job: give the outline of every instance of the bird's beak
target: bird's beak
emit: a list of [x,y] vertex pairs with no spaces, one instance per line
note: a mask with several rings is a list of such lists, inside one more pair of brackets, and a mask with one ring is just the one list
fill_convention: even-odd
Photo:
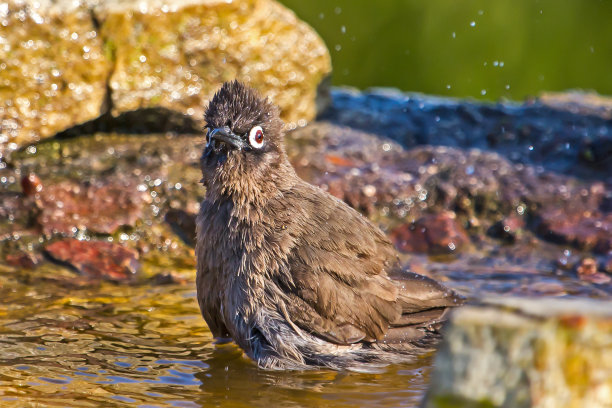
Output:
[[210,138],[216,140],[220,141],[226,144],[231,147],[241,150],[245,146],[245,142],[243,141],[241,137],[233,133],[230,129],[226,127],[224,128],[216,128],[212,130],[210,134]]

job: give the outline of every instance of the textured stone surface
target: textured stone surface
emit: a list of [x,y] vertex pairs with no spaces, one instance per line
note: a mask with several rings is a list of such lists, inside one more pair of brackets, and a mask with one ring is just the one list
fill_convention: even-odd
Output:
[[486,299],[483,304],[467,306],[454,311],[443,342],[437,355],[429,389],[423,408],[451,407],[531,407],[546,408],[569,407],[610,407],[612,403],[612,303],[589,300],[567,300],[512,298]]
[[[318,121],[288,133],[287,148],[291,161],[302,178],[327,190],[364,213],[389,234],[398,226],[410,227],[422,219],[445,219],[435,240],[439,246],[399,255],[403,263],[414,270],[442,280],[465,295],[496,294],[546,296],[564,295],[603,298],[612,297],[612,282],[606,282],[610,255],[591,246],[552,236],[540,228],[545,217],[554,214],[571,221],[592,217],[594,222],[586,234],[605,232],[596,221],[605,219],[612,209],[612,190],[610,183],[595,178],[602,173],[597,169],[583,178],[554,172],[540,165],[517,162],[504,151],[494,152],[472,148],[424,145],[406,146],[370,131],[326,121]],[[172,261],[192,269],[194,260],[192,244],[194,233],[194,217],[203,193],[199,160],[203,146],[203,134],[185,135],[166,133],[131,135],[112,133],[98,133],[69,139],[49,140],[12,153],[0,175],[0,258],[13,265],[31,265],[20,253],[34,259],[47,244],[62,236],[98,240],[108,239],[139,251],[143,278],[174,271]],[[465,110],[475,109],[472,102],[464,101],[446,115],[445,120],[455,120],[458,131]],[[602,276],[579,273],[578,268],[585,257],[594,259]],[[30,273],[45,275],[48,264],[44,259]],[[414,116],[428,122],[431,112],[414,110]],[[550,111],[543,110],[537,122],[551,122]],[[374,103],[375,96],[364,94],[364,103]],[[597,123],[591,123],[585,135],[597,131]],[[424,97],[434,111],[437,99]],[[579,116],[576,121],[588,124],[588,119]],[[552,167],[557,153],[550,150]],[[473,128],[472,122],[465,124],[466,133]],[[66,279],[75,274],[66,271]],[[604,242],[605,235],[595,236]]]
[[10,150],[52,135],[70,126],[96,118],[103,112],[106,92],[106,81],[112,69],[112,63],[104,56],[103,41],[96,29],[89,10],[75,2],[28,1],[9,0],[0,4],[0,155],[6,149]]
[[407,252],[421,252],[433,254],[442,254],[451,253],[459,249],[469,242],[469,238],[464,230],[457,221],[454,213],[448,211],[437,214],[428,215],[419,219],[415,223],[404,224],[392,230],[390,236],[392,240],[400,251]]
[[461,99],[439,98],[417,94],[402,93],[395,90],[384,89],[361,92],[336,88],[332,93],[334,100],[332,107],[323,115],[323,119],[393,139],[406,147],[418,145],[438,145],[468,149],[474,148],[497,152],[513,162],[538,166],[550,171],[588,178],[598,178],[612,183],[612,124],[607,113],[612,103],[612,98],[592,95],[587,98],[578,94],[556,94],[554,105],[551,97],[522,103],[466,103]]
[[109,234],[115,232],[120,226],[132,226],[142,215],[142,211],[148,197],[144,192],[138,190],[136,184],[117,180],[108,180],[103,183],[94,184],[65,182],[54,185],[47,186],[40,195],[40,209],[37,221],[45,234],[50,235],[58,233],[69,235],[76,234],[78,230],[86,229],[92,232]]
[[140,266],[138,262],[139,257],[137,252],[118,244],[104,241],[80,241],[76,239],[67,239],[54,242],[45,246],[45,251],[50,257],[56,261],[67,264],[89,279],[102,279],[114,281],[129,281],[133,279]]
[[[274,100],[282,109],[283,118],[294,127],[314,118],[316,88],[331,69],[328,51],[318,35],[290,11],[272,0],[238,0],[229,2],[215,0],[149,1],[58,1],[10,0],[0,8],[0,123],[0,153],[34,142],[107,113],[117,116],[136,110],[159,109],[156,114],[147,116],[146,121],[162,121],[165,114],[175,112],[197,127],[201,126],[202,114],[207,102],[222,82],[236,78],[246,81]],[[133,117],[129,120],[137,126],[146,120]]]

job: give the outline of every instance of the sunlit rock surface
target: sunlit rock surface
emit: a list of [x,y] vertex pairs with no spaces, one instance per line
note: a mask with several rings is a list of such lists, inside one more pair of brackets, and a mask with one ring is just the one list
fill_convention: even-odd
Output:
[[89,9],[74,2],[28,1],[9,0],[0,4],[0,153],[50,136],[68,127],[96,118],[108,108],[105,102],[107,92],[106,85],[108,77],[112,70],[112,63],[104,54],[104,42],[96,28]]
[[484,300],[483,304],[466,306],[454,311],[450,323],[446,328],[444,340],[437,355],[424,408],[451,407],[498,407],[527,408],[588,407],[592,408],[609,407],[612,400],[612,303],[589,300],[558,300],[548,299],[500,298]]
[[[11,0],[0,5],[0,153],[34,142],[106,114],[116,117],[130,111],[160,109],[159,113],[146,119],[154,127],[156,119],[163,123],[163,113],[175,112],[194,128],[201,127],[203,110],[213,93],[222,82],[236,78],[250,83],[281,107],[283,118],[293,126],[302,125],[314,117],[316,88],[331,68],[329,54],[318,35],[290,11],[271,0],[244,0],[228,1],[208,0],[158,1],[25,1]],[[134,115],[133,121],[145,121]]]
[[[425,96],[355,93],[335,89],[332,107],[319,120],[287,134],[288,157],[301,177],[340,198],[369,217],[387,233],[401,253],[401,260],[408,269],[442,280],[465,295],[476,297],[489,294],[607,298],[612,296],[609,220],[612,209],[612,189],[605,161],[596,166],[579,158],[574,149],[560,151],[539,145],[542,129],[562,123],[581,123],[580,127],[559,128],[564,138],[579,147],[591,139],[584,135],[604,132],[610,124],[597,116],[585,116],[557,109],[515,105],[490,107],[467,101],[451,101]],[[199,161],[204,142],[203,135],[174,132],[132,135],[112,132],[99,132],[75,137],[50,139],[14,152],[0,164],[7,165],[0,174],[0,261],[12,266],[19,273],[53,275],[45,271],[54,259],[44,247],[66,238],[113,243],[138,251],[141,268],[136,280],[173,271],[176,263],[189,268],[193,267],[194,218],[203,194]],[[487,144],[502,137],[501,133],[479,131],[478,123],[488,127],[505,108],[513,111],[503,119],[507,130],[527,121],[538,123],[537,130],[516,139],[515,144]],[[421,143],[410,143],[394,134],[411,123],[419,123]],[[569,164],[570,157],[577,172],[555,171],[556,166]],[[450,136],[462,132],[471,135],[460,144]],[[536,156],[513,154],[519,147],[529,152],[532,145]],[[481,112],[475,125],[474,115],[464,112]],[[437,122],[435,112],[446,112]],[[70,272],[83,270],[73,266]]]

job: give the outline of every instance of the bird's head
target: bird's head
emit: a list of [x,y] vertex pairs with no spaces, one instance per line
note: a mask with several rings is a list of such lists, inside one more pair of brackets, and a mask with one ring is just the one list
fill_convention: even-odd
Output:
[[287,167],[287,158],[284,150],[283,131],[283,123],[279,116],[279,109],[266,98],[262,98],[255,90],[235,80],[223,84],[213,97],[205,113],[206,129],[206,145],[201,158],[201,166],[203,174],[203,181],[207,188],[215,188],[224,193],[232,193],[238,190],[251,188],[272,178],[279,173],[278,169]]

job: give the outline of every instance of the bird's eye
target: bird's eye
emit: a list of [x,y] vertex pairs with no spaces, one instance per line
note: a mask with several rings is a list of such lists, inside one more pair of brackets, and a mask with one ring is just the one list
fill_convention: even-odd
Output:
[[263,147],[264,141],[264,136],[263,129],[259,126],[255,126],[250,130],[249,135],[249,142],[252,147],[259,149]]

